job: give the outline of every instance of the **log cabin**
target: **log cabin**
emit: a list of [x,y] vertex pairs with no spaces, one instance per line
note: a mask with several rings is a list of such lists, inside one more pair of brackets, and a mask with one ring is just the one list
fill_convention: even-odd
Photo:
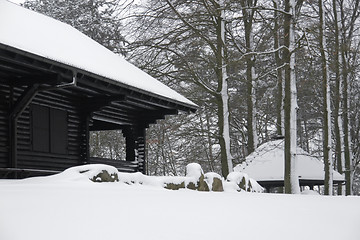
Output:
[[[195,112],[197,107],[194,103],[139,69],[125,60],[70,26],[61,22],[4,0],[0,0],[0,178],[17,178],[55,173],[76,165],[95,163],[103,163],[115,166],[121,171],[133,172],[138,171],[145,173],[145,155],[146,129],[158,119],[163,119],[165,115],[173,115],[182,112]],[[89,140],[90,132],[100,130],[121,130],[126,140],[126,158],[122,161],[109,159],[91,158],[89,151]]]

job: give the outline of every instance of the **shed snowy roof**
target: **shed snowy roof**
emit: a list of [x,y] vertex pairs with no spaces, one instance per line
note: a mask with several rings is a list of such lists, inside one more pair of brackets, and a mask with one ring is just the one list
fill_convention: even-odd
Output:
[[63,64],[103,77],[111,81],[122,84],[125,86],[154,94],[192,107],[197,107],[194,103],[133,65],[120,56],[115,54],[98,43],[80,32],[71,26],[41,14],[27,9],[5,0],[0,0],[0,44],[18,49]]
[[[235,171],[244,172],[248,174],[251,177],[258,181],[284,181],[284,140],[275,140],[263,144],[247,157],[245,161],[234,168]],[[324,181],[324,164],[318,159],[299,147],[297,147],[297,153],[296,166],[299,180],[304,180]],[[345,178],[338,172],[334,170],[333,175],[334,181],[342,182]]]

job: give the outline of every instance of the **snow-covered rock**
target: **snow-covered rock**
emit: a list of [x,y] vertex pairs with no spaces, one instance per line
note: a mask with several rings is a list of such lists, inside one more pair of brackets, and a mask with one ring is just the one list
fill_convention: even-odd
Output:
[[216,191],[220,192],[224,191],[223,184],[223,178],[218,174],[213,172],[209,172],[204,175],[206,181],[211,191]]
[[227,181],[230,182],[235,183],[238,187],[239,189],[237,190],[244,190],[248,192],[263,192],[264,190],[257,182],[257,181],[249,177],[246,173],[238,172],[231,172],[227,177]]
[[205,179],[203,171],[201,167],[198,163],[191,163],[186,166],[186,175],[185,184],[186,188],[201,191],[209,191],[209,188],[206,182],[205,183]]
[[83,165],[70,168],[66,170],[62,173],[60,173],[60,175],[64,175],[76,177],[76,175],[83,175],[87,177],[90,180],[94,182],[113,182],[118,181],[118,171],[115,167],[103,164],[86,164],[88,165]]

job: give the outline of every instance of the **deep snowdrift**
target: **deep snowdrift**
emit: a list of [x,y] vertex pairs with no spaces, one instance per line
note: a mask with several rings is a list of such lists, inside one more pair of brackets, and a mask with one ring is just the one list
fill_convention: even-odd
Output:
[[60,240],[137,239],[239,239],[307,239],[337,239],[356,240],[360,239],[360,233],[358,226],[360,219],[360,197],[330,197],[307,195],[286,195],[228,192],[201,192],[190,190],[171,191],[155,185],[140,185],[136,183],[129,185],[121,182],[109,183],[94,183],[69,171],[54,177],[38,178],[23,180],[0,180],[0,240]]

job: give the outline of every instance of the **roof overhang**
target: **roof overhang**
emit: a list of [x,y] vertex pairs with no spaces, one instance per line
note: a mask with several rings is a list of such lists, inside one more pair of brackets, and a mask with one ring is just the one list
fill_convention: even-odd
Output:
[[[121,101],[123,105],[151,111],[173,114],[174,111],[195,112],[197,105],[128,62],[120,56],[113,53],[77,30],[68,25],[46,16],[32,11],[6,1],[0,0],[0,68],[3,74],[17,76],[17,83],[24,84],[42,81],[45,86],[58,83],[68,83],[72,81],[72,77],[75,72],[78,80],[76,85],[71,89],[79,91],[90,98],[102,95],[114,97],[120,95],[126,96],[126,101]],[[53,82],[48,81],[53,78]]]
[[[71,94],[70,92],[78,98],[77,104],[82,108],[93,113],[94,124],[92,130],[104,130],[119,129],[119,126],[126,126],[140,124],[148,126],[150,124],[154,123],[159,119],[163,119],[165,115],[171,115],[178,114],[179,111],[186,112],[195,112],[198,107],[171,99],[117,82],[84,70],[80,69],[9,46],[0,43],[0,77],[1,81],[7,81],[9,85],[18,86],[29,86],[35,84],[40,84],[45,91],[59,91],[65,94]],[[77,83],[66,88],[58,88],[55,86],[61,86],[65,84],[71,84],[75,73]]]

